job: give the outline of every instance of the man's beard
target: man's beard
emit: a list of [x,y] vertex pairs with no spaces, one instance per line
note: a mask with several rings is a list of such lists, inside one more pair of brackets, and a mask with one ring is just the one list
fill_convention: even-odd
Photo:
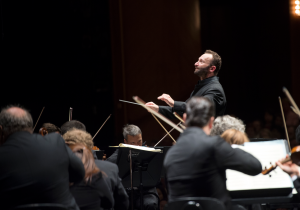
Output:
[[210,66],[209,66],[205,68],[196,69],[198,70],[194,71],[194,74],[200,77],[205,78],[207,75],[209,71]]

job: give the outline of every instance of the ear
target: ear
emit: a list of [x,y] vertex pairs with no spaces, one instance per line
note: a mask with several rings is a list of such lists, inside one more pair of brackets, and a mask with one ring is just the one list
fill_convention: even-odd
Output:
[[124,143],[127,144],[127,140],[125,139],[124,138]]
[[211,66],[209,70],[211,73],[214,73],[215,69],[216,71],[216,66]]
[[183,121],[186,122],[186,118],[187,116],[185,112],[183,115]]
[[211,117],[209,123],[209,129],[211,129],[213,127],[214,117]]

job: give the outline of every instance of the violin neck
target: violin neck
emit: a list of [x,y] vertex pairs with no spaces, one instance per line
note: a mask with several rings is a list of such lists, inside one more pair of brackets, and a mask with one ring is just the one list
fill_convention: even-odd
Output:
[[281,161],[282,164],[287,163],[285,162],[291,161],[291,158],[289,157]]

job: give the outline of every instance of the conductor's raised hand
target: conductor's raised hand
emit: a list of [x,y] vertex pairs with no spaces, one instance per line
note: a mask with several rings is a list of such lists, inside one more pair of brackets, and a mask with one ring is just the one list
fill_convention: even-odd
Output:
[[157,106],[156,104],[152,102],[148,102],[144,105],[152,109],[153,111],[158,112],[159,110],[158,104]]
[[170,107],[174,107],[174,101],[171,97],[170,95],[166,94],[162,94],[162,95],[158,97],[158,99],[163,101],[167,103]]
[[[276,165],[280,167],[283,171],[290,175],[291,177],[295,175],[298,176],[300,176],[299,169],[299,167],[295,164],[290,161],[285,163],[282,163],[282,162],[285,158],[281,159],[276,162]],[[290,157],[287,154],[286,158]]]

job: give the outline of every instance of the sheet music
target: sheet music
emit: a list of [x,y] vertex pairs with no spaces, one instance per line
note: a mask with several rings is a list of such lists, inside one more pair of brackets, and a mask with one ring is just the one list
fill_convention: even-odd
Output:
[[[284,172],[278,167],[267,175],[260,174],[256,176],[251,176],[232,170],[226,170],[227,183],[227,188],[229,191],[250,190],[260,189],[289,188],[289,187],[293,188],[293,183],[289,175]],[[280,159],[285,157],[287,153],[285,140],[273,140],[275,141],[255,142],[249,142],[244,144],[244,146],[238,145],[232,145],[233,148],[240,148],[256,157],[262,164],[263,168],[267,167],[268,169],[271,165],[275,165],[275,162]]]

